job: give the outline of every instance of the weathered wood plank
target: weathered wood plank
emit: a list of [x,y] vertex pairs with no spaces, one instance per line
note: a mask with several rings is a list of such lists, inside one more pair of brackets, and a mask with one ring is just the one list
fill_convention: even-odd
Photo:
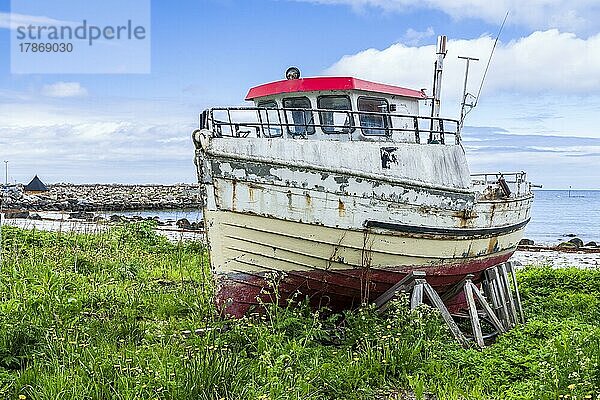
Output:
[[460,293],[463,289],[466,281],[468,280],[472,280],[474,276],[473,274],[467,274],[460,282],[455,285],[448,291],[447,291],[441,295],[440,296],[441,300],[445,302],[453,298]]
[[470,279],[467,279],[464,284],[464,288],[465,296],[467,301],[471,324],[474,337],[477,344],[480,348],[485,347],[480,323],[477,309],[473,293],[472,283]]
[[495,312],[489,304],[484,296],[476,286],[471,282],[472,287],[474,295],[476,296],[484,311],[484,312],[490,319],[495,328],[501,333],[507,332],[502,322],[498,318]]
[[497,296],[499,301],[499,306],[498,310],[500,314],[500,319],[506,329],[510,329],[511,325],[511,320],[509,315],[507,307],[505,293],[502,284],[501,280],[500,275],[496,267],[495,267],[490,270],[493,277],[492,289],[493,289]]
[[397,292],[409,291],[412,285],[414,285],[414,279],[425,277],[425,272],[421,271],[412,271],[397,283],[378,297],[375,301],[375,305],[379,308],[394,298]]
[[505,292],[507,300],[507,308],[509,313],[510,319],[511,327],[514,327],[517,323],[517,313],[513,296],[509,281],[507,272],[505,266],[506,262],[498,266],[502,281],[502,286]]
[[411,297],[410,306],[411,310],[413,310],[423,303],[423,291],[424,285],[427,283],[423,280],[418,279],[420,280],[417,280],[415,286],[413,287],[413,291]]
[[514,288],[515,292],[516,307],[521,323],[525,323],[525,318],[521,300],[516,277],[515,268],[513,267],[517,264],[514,262],[508,262],[507,264],[508,268]]

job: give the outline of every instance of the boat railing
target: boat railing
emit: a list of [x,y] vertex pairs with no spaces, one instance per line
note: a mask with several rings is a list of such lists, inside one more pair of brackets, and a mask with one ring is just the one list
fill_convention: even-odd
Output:
[[378,140],[391,140],[399,135],[406,136],[407,140],[417,143],[446,144],[448,134],[454,137],[453,144],[460,144],[459,121],[451,119],[386,112],[376,112],[345,110],[298,108],[238,107],[224,107],[205,110],[200,116],[200,129],[208,129],[214,137],[258,137],[273,138],[287,136],[307,138],[318,132],[327,136],[348,135],[359,132],[365,140],[373,139]]
[[504,173],[500,172],[496,173],[483,173],[471,174],[472,184],[474,189],[483,193],[490,188],[497,188],[506,197],[519,197],[531,194],[531,189],[533,185],[527,179],[526,172],[521,171],[519,172],[514,172]]

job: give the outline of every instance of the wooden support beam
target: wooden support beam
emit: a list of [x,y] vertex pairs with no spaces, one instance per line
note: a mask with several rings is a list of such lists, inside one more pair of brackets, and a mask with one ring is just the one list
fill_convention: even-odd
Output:
[[460,282],[455,285],[448,291],[447,291],[441,295],[440,296],[441,300],[445,302],[452,299],[462,291],[467,280],[471,280],[475,277],[474,276],[473,274],[467,274]]
[[408,292],[412,289],[415,284],[415,279],[420,278],[424,278],[426,274],[422,271],[412,271],[397,283],[387,290],[377,298],[374,302],[377,308],[380,313],[384,311],[388,308],[388,303],[395,297],[398,292]]
[[[524,321],[524,317],[513,266],[512,264],[506,263],[487,269],[484,273],[484,278],[481,291],[472,281],[474,275],[469,274],[441,296],[434,289],[425,279],[425,273],[421,271],[412,271],[375,300],[375,304],[379,312],[383,312],[388,307],[390,302],[400,292],[410,293],[410,307],[412,311],[423,303],[426,297],[433,306],[439,310],[443,319],[458,342],[465,347],[469,347],[469,342],[456,323],[444,303],[464,291],[467,303],[473,336],[478,347],[482,348],[485,346],[478,307],[478,303],[487,319],[499,333],[504,333],[520,321]],[[511,290],[511,281],[515,291]]]
[[506,330],[511,328],[511,321],[508,310],[506,302],[506,298],[504,290],[499,273],[496,267],[492,267],[490,271],[493,277],[492,284],[492,290],[496,293],[499,303],[500,320],[501,320]]
[[419,279],[415,281],[415,285],[413,289],[410,301],[410,309],[413,310],[423,303],[423,293],[424,285],[426,284],[426,280]]
[[513,285],[515,293],[516,306],[518,314],[520,318],[520,323],[525,323],[525,318],[521,300],[517,282],[515,270],[514,266],[521,263],[515,262],[507,262],[507,268],[509,271]]
[[490,303],[491,307],[493,308],[495,313],[499,310],[500,306],[499,304],[499,300],[495,291],[493,287],[494,277],[492,273],[491,274],[491,269],[487,269],[484,273],[485,279],[483,283],[482,282],[482,287],[487,298]]
[[502,286],[504,290],[507,301],[507,308],[510,319],[510,328],[514,327],[518,323],[517,317],[517,313],[513,296],[509,281],[507,272],[505,267],[506,263],[503,263],[498,266],[499,271],[501,276]]
[[471,324],[474,338],[478,346],[481,348],[485,347],[480,322],[476,305],[473,293],[473,285],[470,279],[467,279],[464,284],[464,288],[465,296],[467,301]]
[[502,322],[498,318],[496,314],[489,304],[484,296],[476,286],[471,282],[470,284],[472,287],[473,294],[476,296],[484,311],[484,312],[488,317],[496,329],[501,333],[507,332]]

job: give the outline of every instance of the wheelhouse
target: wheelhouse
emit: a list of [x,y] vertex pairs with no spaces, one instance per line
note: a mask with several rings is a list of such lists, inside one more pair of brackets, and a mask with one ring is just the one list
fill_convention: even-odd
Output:
[[452,134],[456,139],[448,144],[459,144],[459,121],[419,115],[419,102],[429,99],[424,92],[396,86],[382,84],[349,77],[313,77],[281,80],[251,88],[245,99],[254,103],[253,107],[212,108],[201,115],[201,126],[223,136],[282,138],[300,138],[314,140],[357,141],[389,141],[393,142],[445,144],[445,134]]

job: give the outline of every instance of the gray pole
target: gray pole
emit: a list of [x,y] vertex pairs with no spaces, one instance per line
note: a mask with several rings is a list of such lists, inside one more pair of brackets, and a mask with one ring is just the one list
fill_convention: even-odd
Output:
[[434,141],[439,142],[441,136],[439,119],[441,102],[441,89],[443,66],[443,62],[447,52],[446,47],[447,37],[443,35],[438,37],[437,44],[437,59],[435,63],[434,73],[431,118],[429,141],[430,143]]
[[6,160],[4,161],[5,165],[5,185],[7,188],[8,184],[8,161]]
[[469,112],[465,110],[465,106],[469,106],[471,110],[475,106],[472,104],[467,104],[467,87],[470,61],[479,61],[479,59],[477,58],[460,56],[457,58],[466,60],[466,65],[464,82],[462,99],[460,117],[459,130],[462,129],[463,124],[467,113]]

